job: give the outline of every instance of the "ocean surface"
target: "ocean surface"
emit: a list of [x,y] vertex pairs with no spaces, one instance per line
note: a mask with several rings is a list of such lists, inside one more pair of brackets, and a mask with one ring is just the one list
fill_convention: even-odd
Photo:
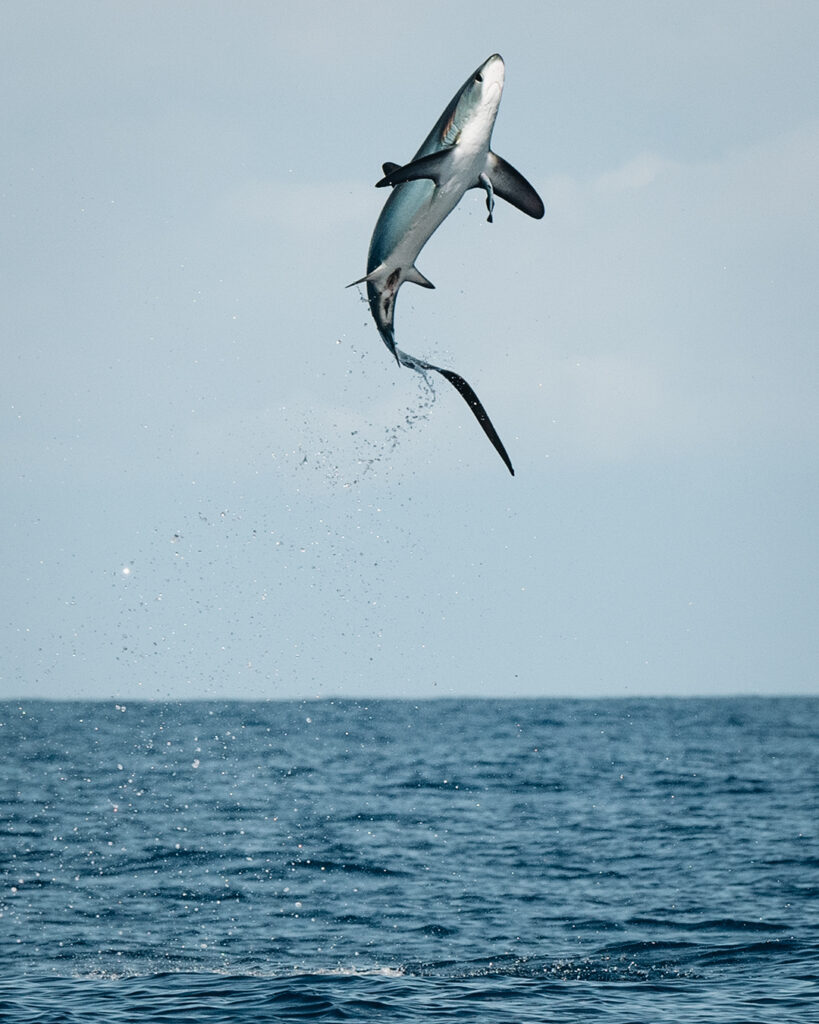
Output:
[[469,1021],[504,1022],[811,1022],[819,1022],[819,698],[710,700],[498,701],[121,704],[28,702],[0,705],[0,1022],[68,1022]]

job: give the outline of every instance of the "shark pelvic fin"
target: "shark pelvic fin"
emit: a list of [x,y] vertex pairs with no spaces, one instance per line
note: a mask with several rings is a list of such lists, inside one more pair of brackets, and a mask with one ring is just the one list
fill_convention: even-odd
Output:
[[382,269],[379,267],[374,270],[363,277],[347,285],[346,288],[369,282],[373,282],[382,276]]
[[416,284],[429,289],[434,289],[435,285],[430,281],[413,265],[406,271],[404,279],[408,282]]
[[[401,284],[405,281],[416,284],[429,289],[434,289],[435,285],[428,279],[413,265],[402,275],[398,275]],[[361,284],[371,282],[376,282],[382,278],[384,273],[382,266],[379,266],[365,276],[347,285],[348,288]]]

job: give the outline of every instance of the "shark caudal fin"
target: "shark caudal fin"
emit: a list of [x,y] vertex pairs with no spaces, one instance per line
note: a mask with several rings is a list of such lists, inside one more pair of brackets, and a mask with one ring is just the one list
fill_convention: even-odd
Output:
[[478,421],[483,430],[502,459],[512,476],[515,472],[508,454],[484,407],[473,389],[465,379],[453,371],[442,368],[406,353],[396,346],[394,353],[400,364],[420,372],[432,370],[438,373],[448,380],[464,399]]
[[452,371],[436,367],[432,367],[449,381],[461,395],[467,403],[487,436],[506,465],[511,475],[515,475],[513,466],[506,450],[485,409],[472,388],[464,378]]

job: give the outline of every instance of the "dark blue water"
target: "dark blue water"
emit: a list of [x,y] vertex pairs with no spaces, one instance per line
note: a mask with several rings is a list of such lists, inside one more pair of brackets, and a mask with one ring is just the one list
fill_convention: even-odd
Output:
[[0,706],[0,1021],[7,1022],[428,1021],[819,1022],[819,799],[819,699],[726,700],[353,702],[136,704],[30,703]]

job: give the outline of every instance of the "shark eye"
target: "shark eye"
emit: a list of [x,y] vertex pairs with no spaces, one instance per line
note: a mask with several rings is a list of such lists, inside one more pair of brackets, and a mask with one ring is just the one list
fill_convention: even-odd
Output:
[[483,77],[481,73],[479,72],[475,75],[475,80],[479,83],[483,81]]

